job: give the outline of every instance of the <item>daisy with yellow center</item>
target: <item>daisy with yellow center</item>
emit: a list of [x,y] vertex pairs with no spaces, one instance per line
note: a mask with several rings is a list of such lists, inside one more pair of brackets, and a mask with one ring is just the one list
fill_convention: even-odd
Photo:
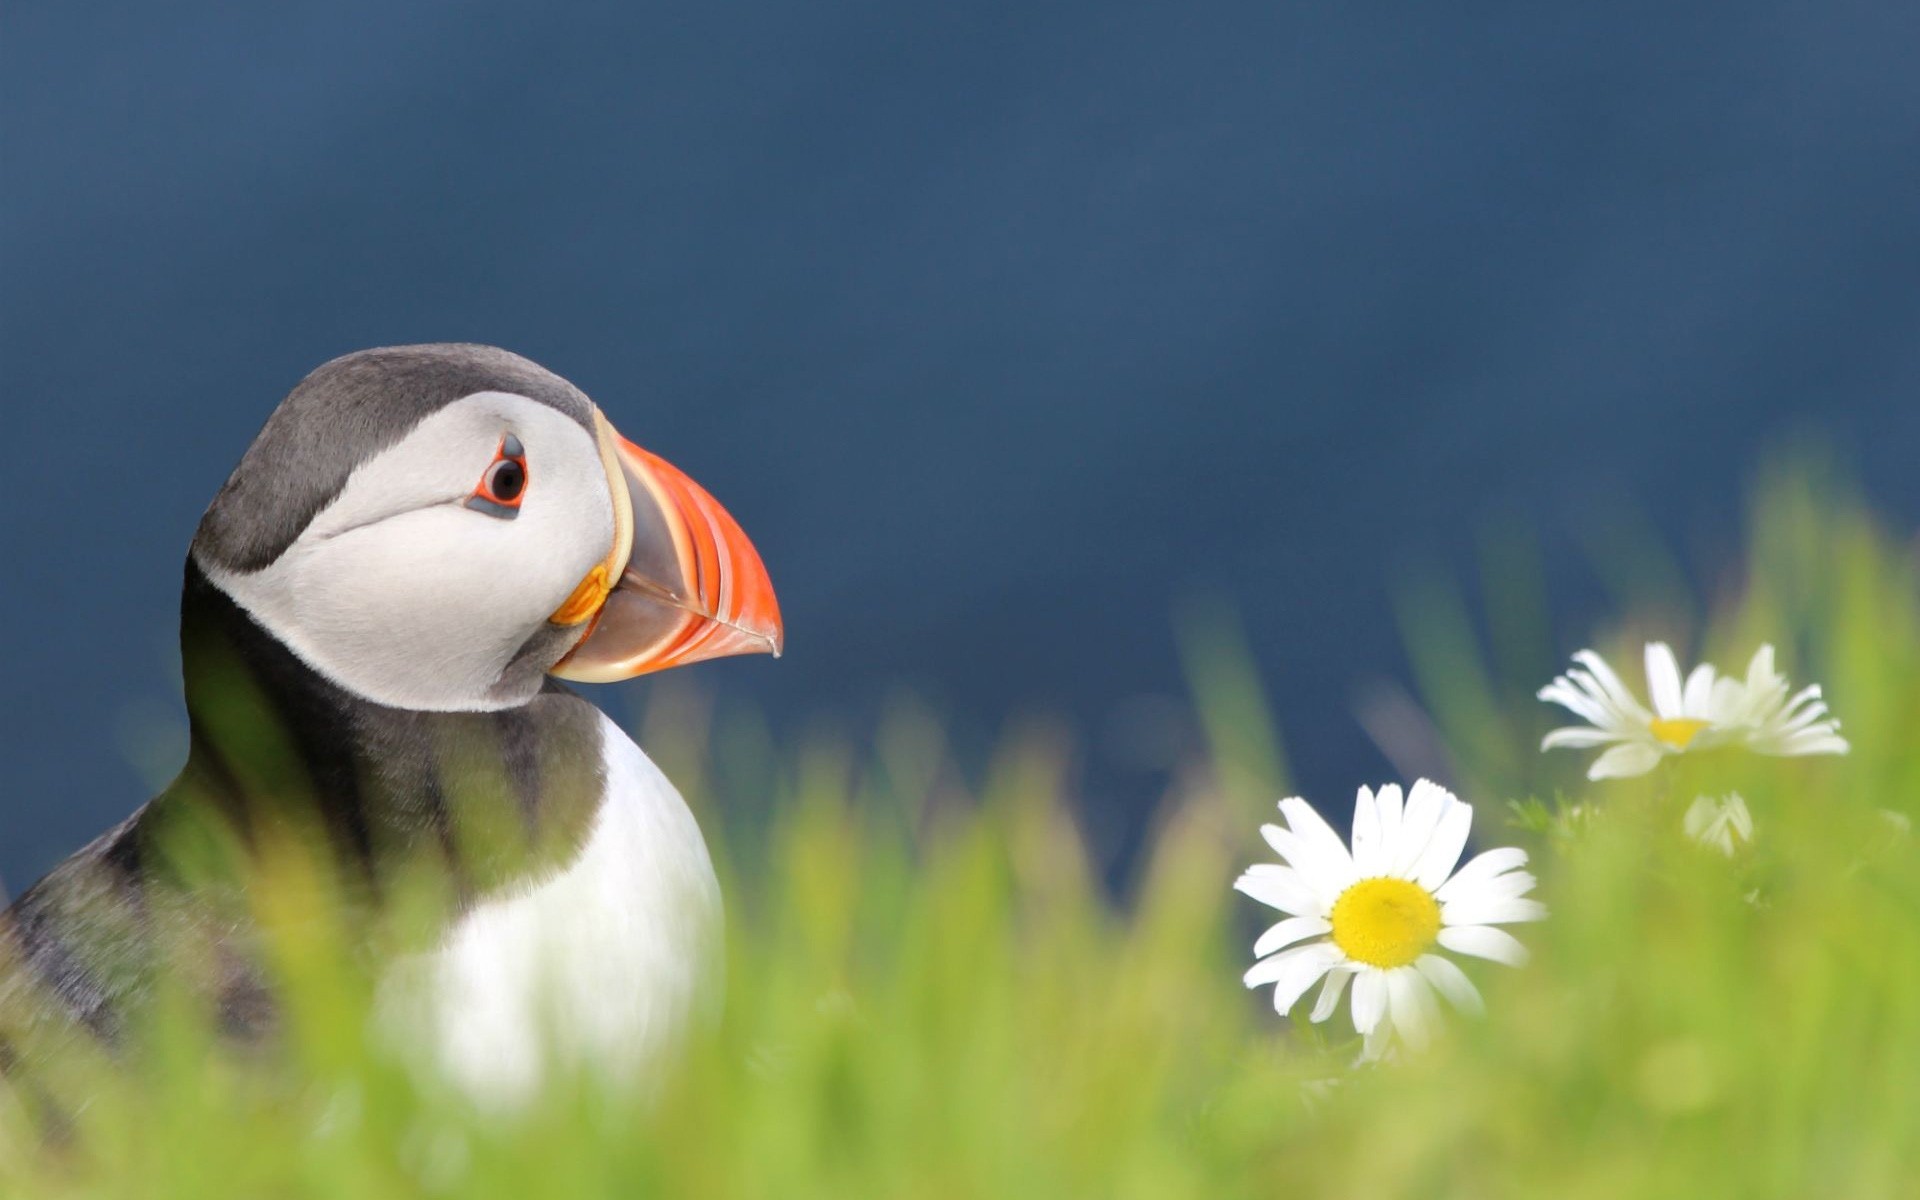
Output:
[[1353,984],[1351,1013],[1355,1029],[1365,1040],[1364,1058],[1379,1058],[1394,1035],[1416,1049],[1428,1040],[1437,1012],[1435,990],[1463,1011],[1480,1012],[1480,995],[1462,970],[1441,949],[1518,965],[1526,955],[1519,942],[1496,925],[1542,918],[1545,908],[1524,896],[1535,884],[1522,849],[1507,848],[1485,851],[1454,872],[1471,827],[1472,808],[1437,785],[1422,779],[1404,799],[1399,785],[1358,791],[1351,850],[1306,801],[1295,796],[1279,802],[1286,825],[1265,825],[1261,831],[1285,864],[1253,865],[1234,884],[1238,890],[1289,915],[1260,936],[1253,950],[1258,961],[1244,976],[1249,988],[1273,984],[1275,1011],[1284,1014],[1324,978],[1309,1019],[1323,1022],[1334,1013],[1350,980]]
[[1838,734],[1839,723],[1828,715],[1817,685],[1790,696],[1787,681],[1775,671],[1773,647],[1764,644],[1753,656],[1745,680],[1719,675],[1710,664],[1698,664],[1683,680],[1672,649],[1658,641],[1645,647],[1645,671],[1652,707],[1643,706],[1600,655],[1585,649],[1573,656],[1578,665],[1538,692],[1540,700],[1560,705],[1589,723],[1552,730],[1543,740],[1542,749],[1608,747],[1588,769],[1589,780],[1646,774],[1668,756],[1737,743],[1762,754],[1784,755],[1845,753],[1849,746]]

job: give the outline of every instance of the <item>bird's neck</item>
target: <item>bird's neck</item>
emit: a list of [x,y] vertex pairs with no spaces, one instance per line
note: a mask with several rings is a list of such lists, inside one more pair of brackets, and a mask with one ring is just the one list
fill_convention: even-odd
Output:
[[182,599],[182,667],[192,732],[188,767],[164,799],[174,812],[219,813],[247,844],[280,834],[310,839],[321,833],[337,859],[357,873],[375,879],[414,864],[447,863],[462,893],[485,891],[543,873],[571,857],[586,837],[602,797],[600,726],[597,710],[556,685],[517,708],[485,712],[418,712],[385,707],[348,692],[306,665],[189,562]]

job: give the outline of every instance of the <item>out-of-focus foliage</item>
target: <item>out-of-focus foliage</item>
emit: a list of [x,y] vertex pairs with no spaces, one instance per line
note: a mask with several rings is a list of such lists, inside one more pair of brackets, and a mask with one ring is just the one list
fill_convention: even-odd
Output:
[[[751,723],[704,724],[690,705],[655,712],[642,737],[688,793],[715,844],[730,899],[729,993],[724,1013],[663,1079],[641,1087],[571,1079],[522,1109],[482,1112],[415,1074],[364,1025],[368,994],[345,969],[312,880],[282,877],[259,901],[281,932],[274,967],[294,1014],[281,1052],[246,1056],[222,1048],[187,1005],[167,1007],[121,1066],[77,1050],[0,1109],[0,1191],[13,1196],[254,1196],[1100,1196],[1530,1197],[1908,1195],[1920,1168],[1920,861],[1909,832],[1920,762],[1907,737],[1920,715],[1920,597],[1909,551],[1822,476],[1803,470],[1770,483],[1756,503],[1748,574],[1715,600],[1686,650],[1736,670],[1759,641],[1773,641],[1795,681],[1821,681],[1855,748],[1846,759],[1765,759],[1729,751],[1684,757],[1645,779],[1586,785],[1583,754],[1538,755],[1537,735],[1555,719],[1530,698],[1574,645],[1477,649],[1480,619],[1438,591],[1408,601],[1417,683],[1477,814],[1477,835],[1531,846],[1552,919],[1518,930],[1536,956],[1524,970],[1469,963],[1488,1000],[1485,1021],[1455,1020],[1429,1053],[1357,1071],[1345,1018],[1295,1031],[1238,984],[1262,912],[1228,887],[1242,865],[1270,856],[1256,834],[1283,766],[1257,687],[1224,640],[1199,636],[1188,647],[1215,762],[1195,762],[1169,800],[1137,877],[1116,901],[1098,877],[1069,801],[1067,738],[1042,726],[1015,729],[984,773],[952,763],[935,720],[903,702],[865,750],[821,738],[783,750]],[[1757,825],[1753,848],[1729,859],[1682,836],[1682,813],[1698,793],[1745,795]],[[1629,606],[1596,644],[1624,664],[1647,631],[1678,638],[1671,593],[1647,617]],[[1545,596],[1496,589],[1484,626],[1546,639]],[[716,791],[765,797],[759,811],[721,821]],[[1510,554],[1489,578],[1529,586]],[[50,1132],[35,1117],[49,1102],[68,1116]],[[1315,797],[1337,815],[1347,797]]]

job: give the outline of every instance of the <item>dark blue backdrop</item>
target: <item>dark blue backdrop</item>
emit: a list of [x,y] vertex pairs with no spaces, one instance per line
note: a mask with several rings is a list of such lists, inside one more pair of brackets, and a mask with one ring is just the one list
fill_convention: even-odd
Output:
[[[689,6],[367,2],[240,4],[11,0],[0,14],[0,337],[7,457],[0,871],[15,888],[145,797],[127,748],[175,713],[169,653],[179,562],[199,512],[276,400],[318,361],[364,345],[443,339],[495,341],[557,368],[725,500],[765,551],[789,616],[789,659],[713,665],[709,677],[781,716],[861,703],[893,679],[930,689],[961,724],[984,728],[1020,704],[1063,709],[1096,734],[1136,699],[1179,689],[1169,611],[1189,587],[1226,590],[1246,613],[1305,782],[1335,805],[1382,766],[1349,713],[1351,686],[1400,669],[1388,585],[1407,552],[1466,559],[1477,522],[1520,507],[1557,529],[1602,496],[1650,511],[1667,529],[1730,538],[1746,473],[1767,442],[1812,419],[1852,454],[1879,499],[1902,518],[1920,513],[1910,454],[1920,443],[1920,8],[1899,3],[1301,5],[1072,0],[1051,5],[743,0]],[[1139,763],[1096,751],[1093,798],[1148,795]]]

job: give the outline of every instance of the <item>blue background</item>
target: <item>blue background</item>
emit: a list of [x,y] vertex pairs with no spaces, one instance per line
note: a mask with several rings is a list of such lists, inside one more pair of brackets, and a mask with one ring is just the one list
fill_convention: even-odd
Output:
[[1354,687],[1404,673],[1390,600],[1409,559],[1470,563],[1480,527],[1519,512],[1544,528],[1550,571],[1583,603],[1569,529],[1606,505],[1643,513],[1676,542],[1730,546],[1750,469],[1769,445],[1808,427],[1825,431],[1899,520],[1920,515],[1911,455],[1920,444],[1920,8],[1903,4],[1192,4],[1112,0],[966,5],[749,0],[683,6],[369,2],[133,5],[12,0],[0,14],[0,394],[9,456],[3,554],[0,872],[15,889],[145,798],[139,746],[178,756],[171,640],[181,558],[199,513],[276,401],[314,364],[365,345],[452,339],[498,342],[581,384],[634,437],[704,481],[740,518],[770,562],[789,620],[789,657],[700,667],[727,695],[763,704],[785,728],[821,711],[859,711],[896,682],[923,690],[963,730],[989,731],[1015,709],[1056,709],[1086,732],[1088,801],[1125,827],[1164,779],[1128,722],[1182,687],[1171,614],[1185,594],[1225,593],[1243,613],[1305,785],[1333,805],[1386,768],[1351,713]]

